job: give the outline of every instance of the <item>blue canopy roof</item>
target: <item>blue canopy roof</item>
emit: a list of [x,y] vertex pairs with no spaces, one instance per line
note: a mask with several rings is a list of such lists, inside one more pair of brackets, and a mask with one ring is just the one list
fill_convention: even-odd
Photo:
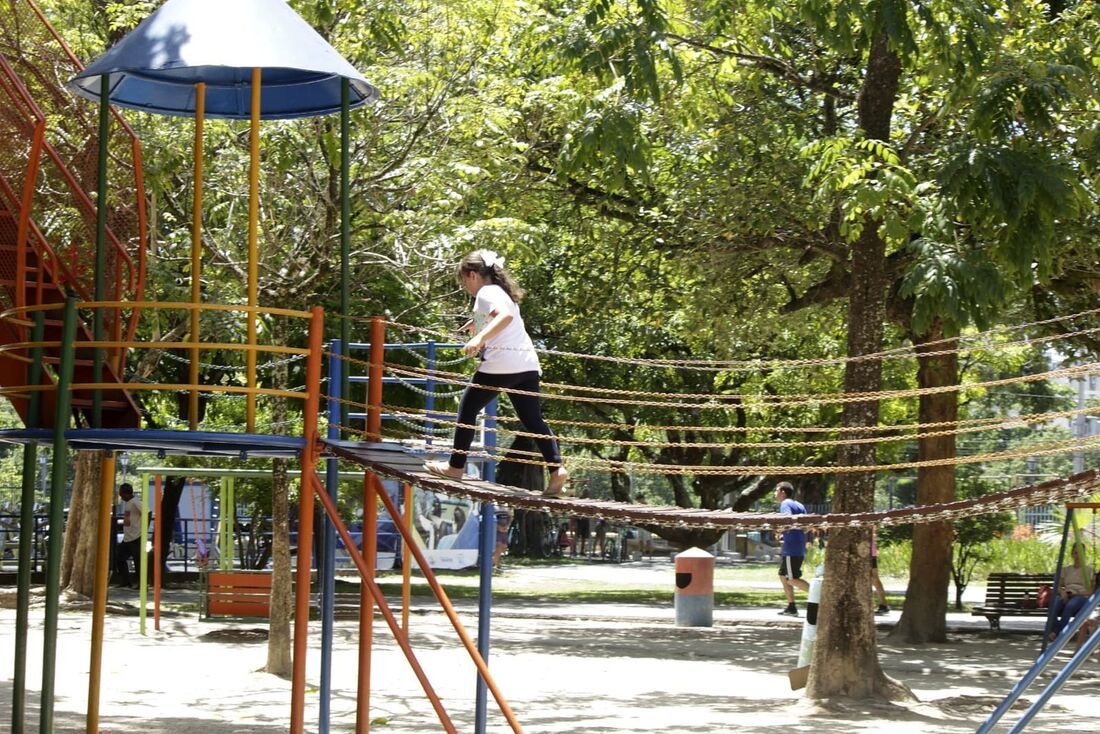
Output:
[[114,105],[161,114],[194,116],[196,82],[206,82],[205,116],[217,118],[247,119],[251,113],[251,69],[262,68],[261,116],[266,120],[329,114],[341,108],[341,79],[348,78],[352,108],[378,98],[378,91],[282,0],[169,0],[68,84],[73,92],[98,101],[102,75],[108,75],[110,99]]

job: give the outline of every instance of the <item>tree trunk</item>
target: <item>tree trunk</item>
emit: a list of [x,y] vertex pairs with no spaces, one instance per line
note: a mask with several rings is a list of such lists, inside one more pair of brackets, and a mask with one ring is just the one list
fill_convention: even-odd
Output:
[[[294,610],[293,586],[289,539],[290,530],[288,460],[276,458],[272,462],[272,584],[269,625],[268,654],[266,672],[277,675],[289,675],[292,670],[291,643],[291,626]],[[278,397],[273,400],[274,433],[284,433],[288,411],[285,398]],[[287,332],[286,317],[276,316],[272,318],[272,338],[275,344],[287,344]],[[274,368],[275,387],[286,390],[289,383],[288,366],[284,363]],[[301,491],[310,491],[304,486]]]
[[[878,662],[870,582],[870,529],[840,529],[830,533],[812,666],[806,695],[816,700],[840,695],[862,699],[873,696],[892,698],[904,696],[903,689],[885,676]],[[850,264],[851,278],[848,313],[848,357],[853,357],[881,351],[885,310],[885,245],[878,233],[878,222],[868,219],[852,248]],[[891,115],[901,69],[897,55],[890,49],[885,32],[880,30],[871,47],[864,84],[859,100],[859,120],[866,137],[888,141]],[[871,472],[839,473],[833,511],[864,513],[873,509],[875,475]],[[881,388],[881,364],[878,360],[848,361],[845,372],[845,393],[875,392]],[[878,402],[872,400],[845,404],[842,421],[845,427],[874,426],[878,420]],[[842,446],[837,457],[841,467],[873,464],[875,459],[874,443]]]
[[[158,542],[154,540],[160,547],[160,555],[162,571],[167,579],[168,567],[168,559],[172,540],[174,536],[176,520],[179,512],[179,504],[186,481],[186,476],[166,477],[163,483],[163,493],[161,501]],[[150,497],[150,502],[154,501],[156,497]],[[150,509],[154,509],[151,504]]]
[[286,459],[273,459],[272,506],[272,528],[273,532],[272,547],[273,571],[269,627],[268,654],[265,671],[277,675],[289,675],[292,669],[291,646],[291,625],[294,609],[292,586],[292,573],[289,540],[289,482]]
[[75,453],[75,469],[61,561],[61,588],[91,597],[94,593],[98,529],[98,510],[100,495],[100,476],[103,454],[99,451],[82,450]]
[[[952,561],[953,528],[949,521],[914,525],[909,582],[901,617],[891,634],[891,639],[902,639],[909,643],[946,642],[946,611]],[[941,324],[937,322],[926,336],[914,338],[918,359],[918,383],[921,388],[958,384],[958,362],[956,354],[932,355],[926,353],[943,346],[927,347],[928,343],[942,338]],[[954,501],[955,497],[955,469],[953,465],[918,469],[917,505]],[[956,421],[958,416],[958,395],[954,392],[921,396],[919,418],[921,424]],[[921,461],[956,457],[955,438],[954,434],[936,437],[920,437],[917,457]]]

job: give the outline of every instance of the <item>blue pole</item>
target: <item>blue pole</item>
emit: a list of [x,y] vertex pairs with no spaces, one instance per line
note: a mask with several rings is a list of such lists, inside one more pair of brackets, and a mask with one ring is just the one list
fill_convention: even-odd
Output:
[[431,416],[435,406],[435,397],[434,393],[435,383],[431,372],[436,369],[437,349],[437,344],[434,340],[427,343],[427,365],[428,372],[425,384],[425,389],[427,393],[426,398],[425,441],[427,446],[431,446],[433,439],[432,431],[434,427]]
[[[481,514],[479,565],[480,583],[479,592],[478,647],[480,655],[488,664],[490,645],[493,560],[496,542],[496,514],[494,506],[490,503],[483,503]],[[479,675],[476,684],[475,719],[475,734],[485,734],[487,722],[487,685]],[[496,447],[496,419],[498,402],[495,398],[486,409],[484,444],[487,451],[492,454]],[[484,478],[489,482],[495,481],[496,463],[494,459],[486,459],[484,465]]]
[[1067,507],[1060,550],[1056,567],[1050,603],[1048,607],[1048,614],[1041,645],[1041,652],[1046,650],[1050,633],[1053,629],[1055,604],[1053,600],[1058,591],[1067,547],[1067,543],[1071,527],[1073,512],[1072,508]]
[[[328,734],[330,730],[332,670],[332,652],[334,639],[334,614],[335,548],[336,536],[333,521],[325,514],[324,519],[324,551],[320,582],[322,630],[321,668],[318,734]],[[331,347],[332,355],[329,360],[328,438],[338,440],[340,432],[337,426],[341,421],[342,349],[342,340],[333,340]],[[326,458],[326,488],[332,498],[338,497],[339,473],[338,458]]]
[[[1022,679],[1013,688],[1005,699],[994,711],[982,726],[977,730],[976,734],[988,734],[1002,717],[1007,713],[1024,692],[1045,669],[1066,643],[1084,623],[1100,601],[1100,594],[1094,594],[1087,604],[1062,631],[1059,635],[1039,657]],[[1032,717],[1038,711],[1029,711],[1017,726],[1019,727]],[[1092,638],[1100,638],[1100,635],[1093,634]],[[1021,730],[1013,727],[1013,732]],[[1072,659],[1066,668],[1073,663]],[[1039,700],[1045,700],[1041,696]],[[1063,684],[1064,680],[1057,685]]]
[[[1029,722],[1046,704],[1049,700],[1070,678],[1100,642],[1100,635],[1094,632],[1065,666],[1046,687],[1021,718],[1010,730],[1009,734],[1016,734],[1023,732]],[[1074,617],[1074,623],[1066,627],[1055,645],[1059,649],[1071,638],[1076,631],[1089,617],[1100,601],[1100,594],[1094,592],[1086,606]]]

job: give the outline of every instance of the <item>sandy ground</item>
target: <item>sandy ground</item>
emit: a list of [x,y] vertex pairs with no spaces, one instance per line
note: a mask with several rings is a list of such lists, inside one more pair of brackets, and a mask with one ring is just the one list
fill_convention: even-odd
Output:
[[[802,622],[776,616],[774,609],[718,609],[712,629],[676,628],[670,605],[555,604],[526,601],[497,603],[494,610],[491,669],[525,731],[533,733],[720,732],[973,732],[1025,672],[1038,654],[1039,636],[1032,620],[1005,621],[1006,632],[991,635],[984,620],[951,614],[949,643],[912,647],[887,642],[886,634],[896,614],[880,622],[880,659],[887,674],[908,684],[922,702],[905,706],[860,702],[812,705],[790,689],[786,673],[795,664]],[[107,619],[100,731],[159,734],[262,734],[287,731],[291,682],[262,672],[267,646],[255,622],[209,623],[189,613],[163,619],[161,631],[140,636],[136,617],[113,614]],[[473,732],[474,668],[444,616],[422,599],[413,607],[411,640],[421,662],[460,732]],[[383,621],[378,620],[373,664],[372,731],[405,733],[443,730]],[[60,620],[55,712],[58,732],[84,732],[91,620],[85,611],[65,611]],[[1034,732],[1100,732],[1100,659],[1092,658],[1030,725]],[[358,623],[337,622],[333,655],[332,732],[354,732]],[[14,610],[0,609],[0,660],[6,661],[0,686],[0,728],[11,718]],[[31,614],[28,732],[37,732],[38,691],[41,685],[42,610],[38,605]],[[308,664],[307,731],[318,731],[320,624],[313,624]],[[506,578],[519,585],[546,583],[556,573],[573,577],[583,572],[568,566],[556,572],[544,568],[511,570]],[[509,731],[490,697],[489,732]],[[469,603],[459,603],[468,629],[476,629],[475,608]],[[647,570],[612,567],[598,573],[644,577]],[[1032,701],[1051,676],[1045,675],[1024,697]],[[135,593],[122,591],[116,601],[132,601]],[[1014,723],[1022,709],[1005,718]]]

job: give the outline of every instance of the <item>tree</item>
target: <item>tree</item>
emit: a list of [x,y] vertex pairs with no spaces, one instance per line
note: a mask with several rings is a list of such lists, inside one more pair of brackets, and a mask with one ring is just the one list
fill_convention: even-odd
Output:
[[955,520],[953,526],[955,539],[952,558],[951,573],[955,588],[955,609],[960,612],[963,608],[962,596],[971,579],[976,566],[991,559],[986,543],[997,536],[1010,532],[1014,524],[1014,517],[1009,513],[1002,512]]

